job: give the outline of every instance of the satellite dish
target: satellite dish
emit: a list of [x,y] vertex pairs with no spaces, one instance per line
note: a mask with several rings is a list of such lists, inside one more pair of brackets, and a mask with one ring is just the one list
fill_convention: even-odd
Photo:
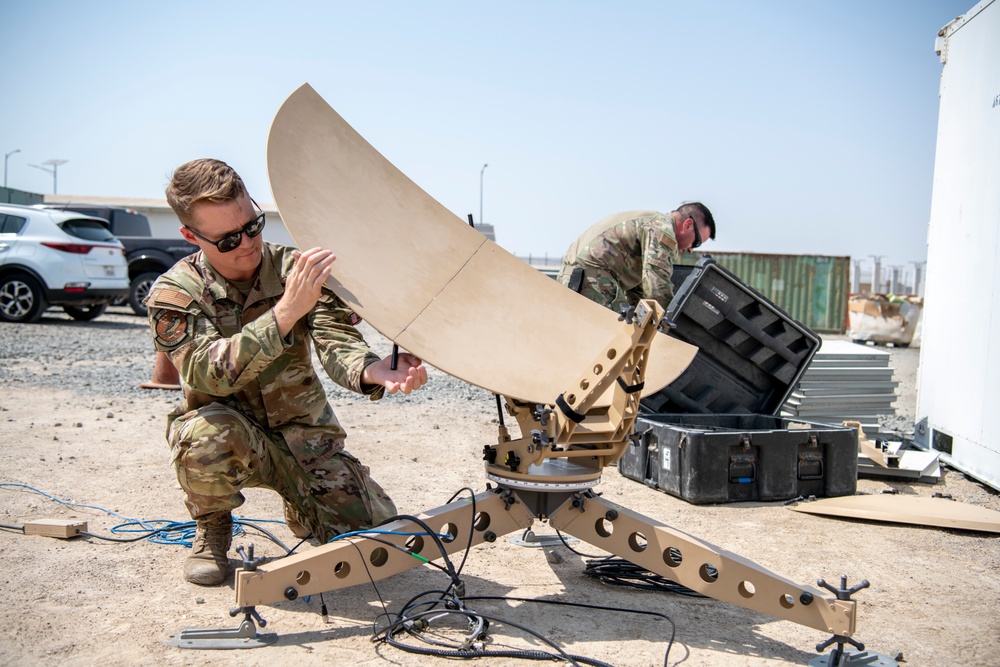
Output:
[[[283,103],[271,126],[267,147],[267,165],[273,196],[282,219],[298,248],[327,247],[337,254],[328,286],[381,334],[445,372],[494,393],[529,402],[550,404],[593,364],[623,326],[615,313],[565,288],[502,249],[440,204],[387,161],[306,83]],[[643,396],[655,392],[673,381],[690,363],[698,348],[659,333],[651,348]]]

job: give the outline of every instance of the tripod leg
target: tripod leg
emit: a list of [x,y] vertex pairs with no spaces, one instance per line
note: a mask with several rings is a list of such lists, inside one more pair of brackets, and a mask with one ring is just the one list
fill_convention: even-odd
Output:
[[[388,577],[441,557],[441,552],[434,539],[418,525],[408,520],[400,520],[378,527],[378,531],[393,531],[406,534],[378,534],[374,536],[395,546],[360,536],[343,538],[306,552],[257,567],[255,571],[238,571],[236,578],[236,602],[239,607],[262,605],[342,588]],[[441,540],[447,554],[464,550],[469,544],[471,530],[472,546],[532,525],[533,515],[513,494],[497,489],[475,495],[475,518],[470,499],[464,498],[417,516],[439,534],[448,536]]]
[[614,554],[650,571],[670,579],[712,598],[838,635],[851,636],[855,630],[856,603],[825,596],[820,589],[799,585],[778,576],[753,562],[656,521],[588,493],[568,500],[551,515],[550,524],[555,528]]

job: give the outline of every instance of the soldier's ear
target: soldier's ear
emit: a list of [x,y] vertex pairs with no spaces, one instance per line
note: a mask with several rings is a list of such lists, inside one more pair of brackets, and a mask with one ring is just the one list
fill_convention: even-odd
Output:
[[197,236],[196,238],[187,227],[182,225],[179,230],[183,238],[190,243],[197,245],[199,246]]

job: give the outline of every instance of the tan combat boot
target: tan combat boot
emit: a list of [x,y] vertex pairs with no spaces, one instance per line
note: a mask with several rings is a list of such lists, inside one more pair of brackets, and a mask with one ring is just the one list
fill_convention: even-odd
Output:
[[294,536],[300,539],[306,539],[312,532],[302,524],[297,509],[287,501],[284,501],[284,513],[286,524]]
[[184,562],[184,578],[191,583],[208,586],[221,584],[227,577],[229,564],[227,552],[231,544],[232,534],[232,519],[230,511],[211,513],[196,520],[197,526],[196,534],[192,546],[192,553]]

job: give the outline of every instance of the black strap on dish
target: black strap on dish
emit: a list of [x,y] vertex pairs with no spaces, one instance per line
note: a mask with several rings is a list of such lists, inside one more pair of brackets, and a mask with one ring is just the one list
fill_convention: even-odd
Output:
[[564,399],[563,395],[559,395],[556,400],[556,405],[569,419],[575,423],[580,423],[585,419],[585,415],[580,414],[573,410]]
[[619,376],[617,379],[618,383],[626,393],[630,394],[635,393],[641,391],[644,387],[644,382],[640,382],[634,385],[626,385],[623,379]]

